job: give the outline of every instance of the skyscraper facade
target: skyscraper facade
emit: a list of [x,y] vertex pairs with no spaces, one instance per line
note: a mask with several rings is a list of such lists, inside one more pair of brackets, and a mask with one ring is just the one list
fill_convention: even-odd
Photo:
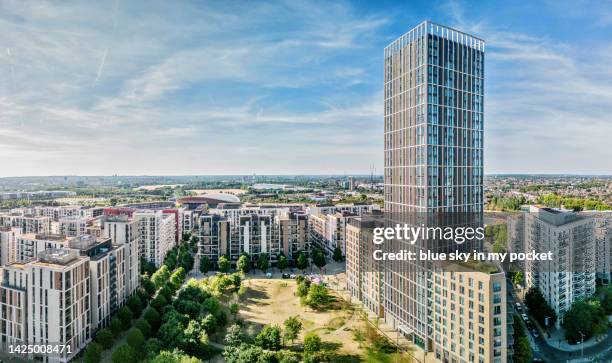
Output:
[[[426,21],[391,43],[384,51],[384,193],[387,222],[412,224],[415,220],[439,213],[476,217],[470,223],[482,224],[483,206],[484,40],[441,25]],[[422,261],[413,263],[387,261],[381,269],[382,307],[385,320],[405,334],[413,336],[415,343],[434,354],[442,361],[502,362],[506,360],[506,299],[504,274],[499,268],[470,272],[440,269]],[[424,248],[438,248],[425,241]],[[461,286],[465,278],[469,285]],[[479,289],[474,290],[476,280]]]

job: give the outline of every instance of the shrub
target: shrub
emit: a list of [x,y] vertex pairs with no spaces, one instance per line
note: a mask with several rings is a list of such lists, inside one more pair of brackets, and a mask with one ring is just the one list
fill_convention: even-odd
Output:
[[133,348],[126,344],[124,344],[114,351],[112,355],[112,363],[137,363],[137,357],[136,353]]
[[97,334],[95,338],[95,341],[101,345],[104,349],[109,349],[113,346],[114,340],[114,336],[112,332],[108,329],[104,329],[100,330]]
[[304,338],[304,353],[306,354],[310,354],[315,353],[320,350],[322,346],[322,342],[320,337],[316,334],[316,333],[313,332],[306,334]]
[[88,344],[84,354],[84,362],[87,363],[99,363],[101,360],[101,354],[103,349],[101,345],[95,342],[90,342],[92,343]]

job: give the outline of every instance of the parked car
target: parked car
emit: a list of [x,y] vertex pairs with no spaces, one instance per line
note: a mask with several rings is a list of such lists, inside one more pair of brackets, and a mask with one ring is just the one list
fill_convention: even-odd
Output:
[[521,314],[522,319],[526,322],[530,320],[529,319],[527,315],[528,314],[522,313],[524,314]]
[[522,311],[522,307],[520,303],[518,302],[516,302],[516,308],[518,311]]
[[283,273],[282,276],[283,279],[287,279],[291,278],[291,275],[286,273]]
[[536,329],[532,329],[531,332],[531,333],[534,338],[538,338],[539,336],[539,335]]
[[290,278],[293,279],[297,278],[296,277],[296,275],[294,274],[290,274]]

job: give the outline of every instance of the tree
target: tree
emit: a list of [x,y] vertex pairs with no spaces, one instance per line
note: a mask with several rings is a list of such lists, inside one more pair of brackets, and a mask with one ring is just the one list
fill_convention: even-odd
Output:
[[92,342],[87,345],[87,346],[84,353],[84,362],[87,363],[99,363],[101,360],[101,354],[103,350],[102,346],[96,342]]
[[242,279],[239,273],[233,273],[229,278],[233,286],[234,290],[238,290],[241,286]]
[[336,246],[333,252],[333,259],[335,262],[339,262],[343,261],[343,256],[341,248],[338,246]]
[[168,303],[165,297],[161,294],[158,294],[151,302],[151,306],[157,310],[157,311],[161,311]]
[[232,303],[230,306],[230,312],[234,318],[235,320],[239,310],[239,305],[236,303]]
[[521,336],[515,341],[514,346],[514,350],[513,361],[517,363],[528,363],[532,362],[533,354],[528,340],[526,336]]
[[599,301],[593,300],[588,301],[578,301],[573,304],[569,310],[565,313],[562,326],[565,330],[565,336],[568,341],[573,344],[590,338],[590,337],[603,334],[607,328],[607,316]]
[[174,289],[178,289],[184,281],[186,277],[186,273],[184,268],[183,267],[179,267],[171,274],[170,278],[170,282],[174,288]]
[[150,338],[146,341],[145,346],[145,348],[148,355],[155,355],[161,351],[163,343],[158,339],[156,338]]
[[518,285],[522,284],[524,277],[523,272],[521,271],[516,271],[513,275],[512,277],[512,281],[514,285]]
[[148,276],[144,275],[141,278],[141,286],[146,292],[149,296],[153,296],[156,290],[155,284],[154,284]]
[[237,269],[245,274],[249,272],[250,268],[250,259],[248,255],[244,254],[239,257],[239,258],[237,262]]
[[534,318],[544,327],[546,319],[548,316],[548,326],[552,326],[556,320],[557,317],[555,312],[546,301],[538,289],[531,287],[527,292],[525,296],[525,304],[528,308]]
[[113,345],[114,341],[114,337],[112,333],[109,329],[104,328],[98,332],[95,338],[95,341],[101,345],[104,349],[110,349]]
[[273,326],[267,326],[264,327],[256,337],[254,343],[264,349],[273,350],[279,350],[281,347],[281,328],[275,325]]
[[112,355],[112,363],[137,363],[137,358],[136,353],[133,348],[126,344],[124,344],[114,351]]
[[123,325],[122,325],[120,320],[116,317],[113,317],[110,322],[109,325],[109,327],[114,336],[118,336],[123,330]]
[[162,265],[159,270],[158,270],[151,276],[151,280],[153,283],[156,289],[158,289],[162,287],[167,281],[170,276],[170,271],[166,265]]
[[241,327],[237,324],[232,324],[227,330],[226,336],[225,336],[224,340],[227,346],[231,346],[236,347],[240,345],[243,342],[244,338]]
[[128,307],[124,306],[119,309],[119,310],[117,314],[118,317],[121,321],[121,323],[124,331],[130,328],[132,322],[133,314],[131,310]]
[[162,342],[163,342],[165,346],[174,347],[179,347],[183,343],[185,327],[182,322],[174,318],[170,318],[170,319],[163,323],[160,327],[157,335]]
[[265,273],[268,270],[269,266],[269,258],[267,254],[265,253],[263,253],[259,255],[258,264],[258,268]]
[[142,302],[138,295],[132,295],[128,300],[127,305],[133,314],[134,317],[138,317],[141,315],[142,311]]
[[151,336],[152,330],[151,326],[146,320],[141,318],[142,319],[137,320],[135,324],[135,327],[140,330],[144,337],[147,338]]
[[312,332],[309,333],[304,336],[304,349],[303,349],[305,354],[312,354],[317,352],[321,349],[322,343],[321,339],[316,333]]
[[161,323],[161,317],[157,310],[153,307],[149,307],[145,312],[143,316],[143,317],[149,324],[153,330],[157,330],[159,327]]
[[204,325],[200,322],[196,320],[191,320],[187,326],[185,330],[182,346],[187,353],[197,355],[201,355],[205,353],[208,342],[208,336],[205,329]]
[[205,274],[209,272],[210,268],[210,260],[208,256],[204,255],[203,254],[200,258],[200,262],[199,271],[203,274]]
[[223,255],[224,256],[219,257],[218,264],[218,268],[220,272],[225,273],[229,272],[230,268],[231,268],[231,264],[227,256]]
[[324,309],[329,301],[329,295],[326,287],[322,285],[318,284],[311,284],[306,299],[306,304],[310,306],[311,308],[316,309]]
[[301,270],[303,271],[304,270],[308,267],[308,261],[305,255],[302,251],[300,251],[296,260],[296,267]]
[[297,339],[302,328],[302,323],[297,316],[292,316],[284,321],[284,338],[289,340],[293,343],[295,339]]
[[278,255],[277,266],[281,272],[281,273],[288,267],[288,263],[287,258],[283,255],[285,254],[280,254],[279,257]]
[[612,314],[612,286],[607,286],[602,288],[601,299],[601,303],[603,310],[604,308],[605,313],[609,315]]
[[300,282],[298,282],[297,291],[297,296],[300,297],[306,297],[308,294],[310,287],[311,283],[310,280],[303,280]]
[[144,336],[140,329],[136,328],[133,328],[128,331],[127,335],[126,340],[129,346],[130,346],[137,352],[142,352],[146,341]]
[[313,262],[319,269],[320,271],[326,264],[326,260],[324,252],[318,249],[313,251],[312,258]]

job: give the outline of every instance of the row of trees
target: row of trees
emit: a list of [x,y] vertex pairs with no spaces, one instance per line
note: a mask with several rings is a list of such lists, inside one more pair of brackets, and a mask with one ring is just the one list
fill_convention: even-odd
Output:
[[196,246],[188,234],[184,239],[184,243],[172,249],[167,255],[162,266],[157,271],[153,264],[145,261],[141,262],[141,284],[136,294],[130,297],[125,306],[121,307],[117,313],[110,321],[107,327],[99,331],[96,335],[93,342],[88,345],[84,354],[84,360],[88,363],[96,363],[100,361],[102,352],[112,347],[123,332],[127,331],[126,342],[115,350],[112,355],[112,362],[137,362],[140,357],[147,356],[147,344],[155,331],[159,317],[159,311],[149,306],[141,318],[143,311],[148,305],[160,307],[164,306],[165,302],[170,300],[186,279],[186,271],[194,267],[192,254]]
[[527,202],[526,198],[522,196],[494,196],[489,199],[489,202],[486,207],[489,210],[511,211],[515,211],[519,210],[521,205],[526,204]]
[[561,196],[553,193],[549,193],[539,197],[538,202],[547,206],[557,208],[562,207],[576,211],[587,210],[607,210],[612,209],[612,205],[598,200],[588,199],[584,199]]
[[514,315],[513,330],[514,328],[513,338],[514,342],[513,347],[514,351],[513,358],[514,362],[519,363],[528,363],[532,362],[533,354],[520,317],[518,315]]
[[[271,266],[270,258],[268,254],[264,253],[259,254],[257,260],[253,261],[252,257],[247,253],[243,253],[238,259],[236,263],[236,270],[246,274],[249,273],[254,266],[265,273]],[[311,253],[311,262],[321,270],[327,263],[325,253],[319,249],[314,249]],[[307,256],[302,250],[294,256],[295,267],[303,271],[309,267],[309,261]],[[217,262],[218,272],[227,273],[231,271],[231,262],[228,256],[222,255]],[[206,256],[201,256],[199,270],[203,273],[208,273],[213,267],[212,261]],[[285,255],[281,252],[277,257],[276,267],[282,272],[289,267],[289,261]],[[333,259],[340,262],[343,258],[341,249],[337,248],[334,252]]]
[[294,350],[283,349],[288,340],[292,342],[297,339],[302,328],[302,324],[298,317],[293,316],[284,321],[283,328],[276,325],[272,326],[264,326],[258,335],[252,338],[243,333],[241,326],[237,324],[230,326],[225,337],[225,348],[223,354],[225,361],[229,363],[242,363],[246,362],[269,363],[275,363],[280,362],[285,363],[312,362],[323,362],[318,357],[323,346],[321,338],[314,332],[309,333],[304,336],[304,342],[301,348],[303,357],[301,358],[299,353]]

